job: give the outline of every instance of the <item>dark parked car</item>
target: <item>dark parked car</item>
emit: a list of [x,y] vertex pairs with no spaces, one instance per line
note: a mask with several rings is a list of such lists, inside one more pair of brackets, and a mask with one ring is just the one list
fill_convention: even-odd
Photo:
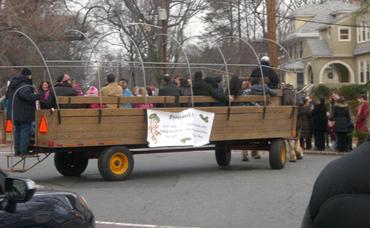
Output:
[[4,172],[0,170],[0,227],[13,228],[23,227],[44,228],[91,228],[95,227],[94,215],[88,207],[86,200],[83,197],[71,192],[49,190],[47,189],[37,189],[35,183],[31,180],[8,177]]

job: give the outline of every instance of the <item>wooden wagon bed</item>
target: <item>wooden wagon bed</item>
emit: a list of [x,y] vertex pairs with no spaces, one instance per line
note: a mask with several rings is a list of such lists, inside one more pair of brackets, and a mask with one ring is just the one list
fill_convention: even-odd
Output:
[[[282,169],[286,161],[286,147],[283,139],[296,138],[297,110],[295,106],[281,106],[281,90],[276,97],[267,97],[267,106],[264,105],[264,96],[242,96],[232,102],[232,106],[212,106],[218,102],[210,97],[197,96],[193,97],[174,97],[170,96],[156,97],[107,97],[58,97],[58,102],[62,109],[58,109],[53,112],[49,110],[36,110],[35,136],[34,143],[31,147],[36,156],[40,154],[48,154],[55,153],[54,162],[57,169],[63,176],[78,176],[86,169],[89,159],[98,158],[98,166],[100,174],[107,180],[125,180],[131,173],[134,165],[133,154],[144,153],[163,152],[163,150],[148,150],[147,135],[147,111],[143,109],[126,109],[120,108],[122,104],[133,103],[151,103],[162,107],[157,110],[172,112],[180,112],[196,104],[194,108],[215,114],[210,137],[210,142],[214,147],[217,162],[219,166],[229,166],[232,149],[261,149],[270,151],[269,159],[271,168],[276,169]],[[0,140],[6,143],[6,130],[7,126],[4,114],[2,112],[0,124],[1,129]],[[86,108],[88,104],[95,104],[101,102],[105,104],[114,104],[117,108],[90,109]],[[171,151],[188,151],[193,148],[180,148]],[[21,159],[25,160],[24,155]]]

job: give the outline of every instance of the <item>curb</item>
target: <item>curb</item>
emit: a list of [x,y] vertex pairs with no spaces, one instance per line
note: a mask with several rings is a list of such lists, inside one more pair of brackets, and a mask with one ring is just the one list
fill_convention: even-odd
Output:
[[347,154],[351,152],[340,152],[326,151],[322,151],[304,150],[303,154],[306,155],[327,155],[338,156],[342,156]]

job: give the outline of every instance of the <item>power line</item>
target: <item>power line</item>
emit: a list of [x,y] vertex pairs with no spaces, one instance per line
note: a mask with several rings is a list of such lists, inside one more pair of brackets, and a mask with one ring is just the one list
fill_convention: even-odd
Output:
[[[348,24],[334,23],[322,21],[310,20],[304,19],[300,19],[294,18],[278,15],[276,15],[276,17],[288,20],[300,21],[310,23],[322,24],[327,25],[333,25],[349,27],[358,28],[370,28],[370,26],[368,25],[352,25]],[[267,14],[263,13],[256,12],[261,15],[267,16]]]

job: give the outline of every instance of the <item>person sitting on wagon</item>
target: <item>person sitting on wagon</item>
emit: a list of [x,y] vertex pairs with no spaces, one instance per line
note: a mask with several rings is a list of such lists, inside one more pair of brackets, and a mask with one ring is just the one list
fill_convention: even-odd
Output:
[[[92,97],[97,97],[99,96],[99,92],[97,88],[94,86],[90,86],[88,90],[86,92],[85,96]],[[99,109],[100,107],[100,103],[93,103],[88,105],[88,108],[93,109]],[[104,104],[103,103],[101,108],[106,108],[106,105]]]
[[[50,94],[49,97],[50,101],[49,102],[51,107],[54,108],[58,108],[57,106],[56,97],[59,96],[77,96],[77,92],[76,90],[72,88],[72,78],[67,74],[65,73],[63,74],[57,78],[57,82],[54,88],[55,94]],[[60,105],[60,108],[69,108],[73,107],[77,108],[77,106],[69,105]]]
[[41,110],[42,109],[47,109],[51,108],[50,103],[49,97],[51,92],[51,86],[50,82],[46,81],[42,81],[40,84],[39,89],[40,90],[38,90],[41,96],[40,103]]
[[[228,103],[228,96],[227,98],[224,94],[220,94],[215,91],[212,87],[203,80],[203,75],[201,71],[197,71],[199,72],[195,72],[194,76],[193,87],[193,92],[194,96],[211,96],[218,101],[225,105]],[[211,104],[207,103],[199,103],[195,105],[198,106],[208,106]]]
[[[136,87],[135,88],[134,86],[133,91],[134,96],[143,97],[149,96],[148,95],[146,89],[147,88],[141,87],[142,88]],[[137,104],[133,104],[133,108],[144,109],[150,109],[154,107],[155,106],[151,103],[135,103]]]
[[158,95],[159,96],[175,96],[176,101],[174,102],[176,103],[169,104],[163,105],[165,104],[157,104],[157,107],[165,107],[163,106],[170,107],[179,107],[180,105],[178,101],[180,95],[180,88],[179,88],[172,82],[170,77],[168,76],[164,76],[163,78],[165,85],[159,90]]
[[[115,81],[116,79],[114,75],[112,74],[108,74],[106,79],[107,79],[108,84],[101,89],[101,96],[117,97],[121,97],[123,93],[122,87]],[[106,104],[107,108],[117,108],[117,104]]]
[[261,73],[261,69],[262,67],[262,70],[263,76],[268,78],[269,79],[268,86],[273,89],[277,89],[279,85],[280,81],[278,76],[271,66],[270,63],[270,58],[267,56],[263,56],[261,59],[260,64],[261,62],[261,68],[259,66],[254,69],[251,74],[251,78],[261,78],[262,74]]
[[[129,97],[133,96],[129,88],[128,87],[128,83],[127,79],[123,78],[122,77],[119,81],[119,84],[122,88],[123,92],[123,96],[127,96]],[[126,103],[121,105],[121,108],[132,108],[132,104],[130,103]]]

